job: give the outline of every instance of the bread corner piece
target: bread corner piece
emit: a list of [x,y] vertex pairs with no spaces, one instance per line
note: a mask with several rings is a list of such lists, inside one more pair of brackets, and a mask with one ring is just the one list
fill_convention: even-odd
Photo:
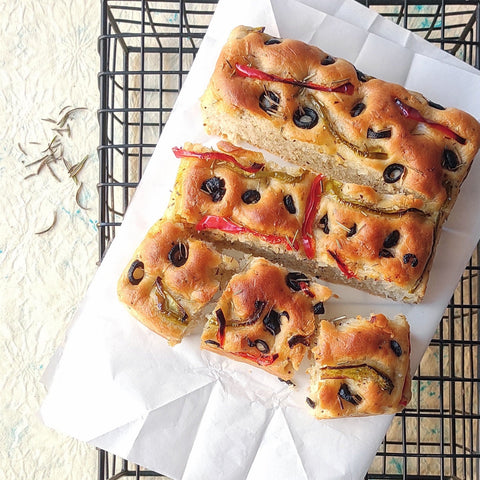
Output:
[[131,314],[147,327],[168,340],[171,345],[178,344],[193,326],[195,315],[210,302],[220,287],[223,274],[236,264],[234,260],[218,253],[206,243],[194,237],[194,232],[191,226],[177,220],[160,219],[150,230],[135,252],[133,257],[123,272],[118,282],[117,290],[120,301],[126,305]]
[[404,409],[411,397],[410,360],[410,346],[409,325],[403,315],[397,315],[390,321],[382,314],[375,314],[368,318],[359,317],[330,322],[325,320],[321,321],[316,346],[312,350],[315,357],[315,364],[308,371],[311,377],[310,392],[306,403],[312,410],[313,415],[319,419],[382,414],[394,414]]
[[202,348],[263,369],[286,381],[291,379],[309,348],[314,336],[316,325],[316,316],[324,314],[324,303],[331,295],[330,289],[312,281],[300,272],[291,272],[264,259],[255,258],[246,270],[232,277],[205,326],[202,337]]

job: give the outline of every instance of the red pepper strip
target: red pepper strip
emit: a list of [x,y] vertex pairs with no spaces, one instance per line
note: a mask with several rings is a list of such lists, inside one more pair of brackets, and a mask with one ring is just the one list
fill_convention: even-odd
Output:
[[336,262],[338,267],[341,271],[348,279],[353,278],[357,278],[355,274],[351,271],[339,257],[336,253],[330,250],[326,250],[332,257]]
[[299,285],[303,293],[305,293],[308,297],[313,298],[315,297],[314,293],[308,288],[308,283],[304,282],[299,282]]
[[298,242],[294,241],[291,239],[283,236],[267,234],[263,234],[244,226],[239,225],[228,219],[223,217],[212,215],[206,215],[197,223],[196,227],[197,231],[200,231],[208,229],[217,229],[227,233],[236,233],[234,234],[249,233],[271,244],[284,244],[289,251],[293,249],[298,250],[299,248]]
[[250,354],[242,352],[234,352],[233,355],[239,356],[255,362],[259,365],[262,366],[268,366],[272,364],[278,358],[278,354],[268,355],[261,355],[257,356]]
[[198,158],[205,160],[214,160],[230,162],[242,170],[251,173],[255,173],[264,168],[264,164],[260,163],[253,163],[249,168],[239,163],[233,156],[220,152],[198,152],[190,151],[176,147],[173,147],[172,150],[174,154],[177,158],[187,157],[191,157]]
[[311,82],[306,82],[300,81],[290,78],[283,78],[273,74],[269,74],[258,69],[237,63],[235,66],[237,73],[242,77],[252,78],[262,80],[275,82],[279,82],[300,87],[310,88],[310,89],[327,92],[344,93],[348,95],[352,95],[354,91],[354,86],[349,82],[336,87],[329,87]]
[[465,139],[457,134],[447,127],[443,125],[430,121],[426,119],[420,114],[418,110],[410,106],[406,105],[397,98],[393,99],[400,109],[402,115],[418,122],[425,123],[433,128],[438,130],[443,133],[447,137],[453,139],[463,145],[467,142]]
[[224,346],[225,338],[225,334],[226,322],[225,317],[222,310],[220,309],[219,309],[215,311],[215,313],[219,324],[219,328],[216,335],[218,343],[220,344],[220,348]]
[[310,259],[314,258],[315,252],[315,241],[313,235],[313,222],[316,215],[321,196],[323,192],[323,186],[322,181],[325,177],[321,174],[318,174],[313,181],[308,195],[304,221],[302,225],[302,240],[304,249],[306,256]]

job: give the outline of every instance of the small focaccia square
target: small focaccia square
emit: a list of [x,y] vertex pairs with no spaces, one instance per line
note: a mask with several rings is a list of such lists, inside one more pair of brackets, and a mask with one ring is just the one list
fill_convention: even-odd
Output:
[[247,270],[232,277],[205,326],[202,337],[202,348],[261,368],[285,380],[290,380],[307,352],[316,329],[316,316],[324,314],[324,303],[331,295],[330,289],[312,281],[302,273],[289,271],[263,259],[255,258]]
[[234,265],[234,260],[220,254],[203,241],[195,238],[192,227],[179,221],[160,219],[149,231],[120,277],[117,288],[119,298],[128,308],[131,314],[147,327],[168,340],[171,345],[179,343],[193,325],[194,316],[210,302],[219,289],[224,272]]
[[410,344],[409,325],[403,315],[397,315],[390,321],[382,314],[376,314],[367,319],[360,316],[331,322],[325,320],[321,321],[316,345],[312,350],[316,362],[308,371],[311,377],[310,390],[307,402],[316,418],[330,418],[384,414],[391,414],[401,411],[410,400]]

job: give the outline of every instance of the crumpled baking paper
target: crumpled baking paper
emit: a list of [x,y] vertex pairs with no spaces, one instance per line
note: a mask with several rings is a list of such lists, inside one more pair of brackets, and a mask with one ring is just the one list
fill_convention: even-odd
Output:
[[[469,66],[351,0],[245,0],[241,2],[221,0],[193,66],[127,213],[123,224],[100,267],[70,329],[65,345],[52,362],[46,378],[48,393],[41,412],[47,425],[176,479],[348,479],[363,478],[391,421],[392,415],[319,421],[311,417],[305,403],[308,379],[303,369],[296,377],[296,388],[292,389],[271,375],[249,366],[200,350],[199,331],[173,348],[130,316],[116,298],[117,279],[150,226],[164,214],[179,162],[170,149],[187,141],[215,144],[216,140],[203,133],[199,99],[207,84],[220,50],[235,25],[264,26],[271,35],[295,38],[316,44],[332,55],[345,57],[366,73],[403,84],[408,88],[420,91],[435,102],[459,107],[480,118],[480,75]],[[328,302],[327,313],[331,317],[382,312],[390,316],[405,313],[411,325],[412,353],[412,373],[419,363],[480,235],[480,216],[476,213],[480,202],[480,167],[478,157],[441,235],[425,299],[421,305],[406,305],[379,298],[342,286],[331,286],[339,298]]]

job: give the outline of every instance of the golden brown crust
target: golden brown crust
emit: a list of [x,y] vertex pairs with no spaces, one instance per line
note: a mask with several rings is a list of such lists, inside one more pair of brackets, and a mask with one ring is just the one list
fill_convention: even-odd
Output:
[[[263,166],[261,179],[210,159],[183,157],[181,162],[170,209],[176,214],[192,224],[201,224],[206,216],[216,216],[234,223],[243,229],[238,233],[221,232],[212,222],[205,229],[211,236],[246,245],[258,255],[267,251],[282,255],[278,258],[288,264],[312,258],[310,264],[304,263],[310,272],[320,272],[328,280],[345,282],[379,295],[406,301],[419,301],[423,296],[436,239],[436,218],[417,209],[424,204],[416,199],[399,195],[380,194],[367,187],[323,179],[321,190],[312,196],[316,175],[304,172],[285,177],[285,173]],[[313,197],[318,198],[318,205],[314,208],[311,220],[314,254],[309,256],[305,244],[307,215]],[[217,196],[208,193],[203,184],[213,178],[221,183],[222,194]],[[230,151],[238,161],[248,159],[248,152],[240,149]],[[244,203],[244,193],[254,191],[258,194],[254,203]],[[188,145],[184,148],[194,152],[213,152],[199,145]],[[265,161],[255,153],[256,163]],[[290,212],[285,201],[290,196]]]
[[229,282],[205,327],[202,337],[202,348],[209,350],[263,369],[285,380],[289,380],[298,368],[311,342],[315,329],[315,321],[314,306],[317,305],[317,312],[324,311],[319,306],[331,296],[331,291],[326,287],[314,282],[304,276],[303,286],[298,280],[297,272],[290,272],[263,259],[255,259],[244,273],[235,274]]
[[376,314],[367,319],[362,317],[352,318],[334,322],[322,321],[320,325],[316,348],[311,349],[315,356],[315,365],[309,369],[311,380],[309,403],[313,410],[313,414],[318,418],[330,418],[392,413],[400,411],[405,407],[410,399],[410,344],[408,323],[402,315],[397,315],[393,320],[389,320],[382,314]]
[[[366,184],[384,192],[400,192],[412,194],[426,202],[426,207],[435,212],[443,208],[443,217],[448,213],[480,144],[480,126],[474,118],[462,111],[452,108],[440,109],[430,103],[420,94],[407,90],[403,87],[359,74],[353,65],[340,58],[334,59],[318,48],[295,40],[283,39],[278,43],[266,45],[266,41],[272,38],[258,29],[237,26],[222,50],[208,88],[202,99],[205,126],[209,133],[223,135],[234,141],[244,140],[312,170],[349,182]],[[239,74],[236,64],[245,65],[278,77],[312,82],[323,86],[332,87],[349,83],[354,88],[351,94],[320,91],[270,80],[247,78]],[[312,128],[298,128],[292,119],[298,109],[311,108],[318,116],[318,123]],[[398,163],[406,168],[398,182],[386,183],[384,179],[386,167]],[[273,92],[279,105],[267,111],[261,108],[259,99],[266,92]],[[387,132],[388,138],[370,138],[373,132]],[[419,121],[415,114],[405,115],[405,108],[414,110],[426,121]],[[449,156],[449,163],[458,161],[458,165],[445,168],[445,155]],[[379,157],[371,152],[383,154]]]
[[[192,227],[179,221],[160,220],[150,230],[134,254],[132,260],[126,267],[119,280],[117,289],[120,300],[128,306],[129,312],[150,329],[167,339],[172,344],[179,343],[194,323],[194,315],[211,300],[219,289],[221,276],[219,272],[223,257],[203,242],[193,237]],[[179,265],[172,264],[172,255],[180,258],[174,262]],[[132,268],[136,261],[138,268]]]

